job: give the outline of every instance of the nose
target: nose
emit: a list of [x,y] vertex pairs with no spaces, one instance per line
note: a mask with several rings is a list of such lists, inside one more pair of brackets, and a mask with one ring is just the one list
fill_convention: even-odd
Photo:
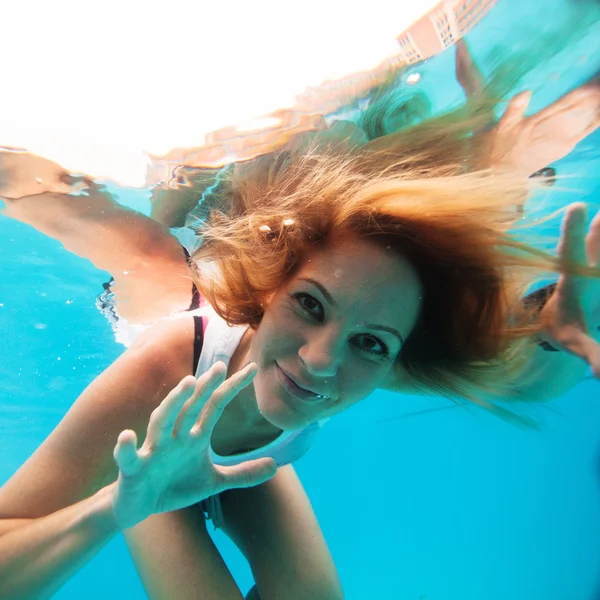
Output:
[[333,328],[322,328],[315,328],[305,340],[298,353],[308,372],[317,377],[331,377],[336,375],[343,357],[344,341],[341,335]]

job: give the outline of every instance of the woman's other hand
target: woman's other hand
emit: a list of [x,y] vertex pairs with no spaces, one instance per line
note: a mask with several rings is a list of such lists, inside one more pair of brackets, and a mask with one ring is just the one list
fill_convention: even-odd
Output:
[[216,466],[210,459],[210,440],[215,425],[228,403],[251,382],[256,372],[256,367],[253,363],[226,380],[226,369],[224,363],[217,363],[198,380],[191,376],[185,377],[152,413],[143,446],[138,451],[135,431],[127,430],[120,434],[113,455],[119,468],[119,476],[114,488],[113,509],[119,528],[130,528],[153,514],[176,510],[195,504],[226,489],[255,486],[271,478],[276,473],[276,465],[271,459],[263,458],[230,467]]
[[[553,294],[546,304],[540,315],[544,326],[543,337],[552,346],[566,350],[586,361],[591,367],[595,377],[600,379],[600,345],[594,337],[600,322],[600,279],[567,274],[563,274],[560,278]],[[559,247],[559,257],[561,261],[594,267],[598,267],[600,263],[600,211],[595,217],[586,232],[587,214],[585,205],[578,203],[568,208],[564,221]]]

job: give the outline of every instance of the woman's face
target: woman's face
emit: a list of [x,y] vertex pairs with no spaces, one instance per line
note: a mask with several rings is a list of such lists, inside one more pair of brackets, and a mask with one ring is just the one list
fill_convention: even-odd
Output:
[[270,300],[261,323],[252,340],[250,358],[258,364],[258,371],[254,385],[259,410],[266,419],[281,429],[297,429],[342,411],[385,385],[403,344],[415,326],[421,304],[421,287],[417,274],[410,264],[394,252],[365,241],[342,240],[314,252],[296,274]]

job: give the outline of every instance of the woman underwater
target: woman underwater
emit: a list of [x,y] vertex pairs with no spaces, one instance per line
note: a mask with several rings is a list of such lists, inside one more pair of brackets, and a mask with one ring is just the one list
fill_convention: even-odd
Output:
[[[600,219],[595,218],[586,241],[585,209],[577,204],[567,211],[558,259],[531,249],[509,235],[515,205],[523,202],[529,190],[522,178],[455,173],[401,147],[401,141],[392,139],[386,151],[280,153],[254,162],[232,174],[225,187],[227,212],[213,211],[203,229],[204,243],[193,257],[200,270],[195,283],[216,314],[200,317],[187,314],[162,322],[140,336],[127,351],[81,394],[59,426],[0,491],[0,594],[13,598],[49,597],[114,535],[122,531],[150,598],[243,598],[204,525],[205,513],[237,543],[249,561],[257,584],[248,598],[343,598],[335,567],[307,497],[291,463],[304,453],[322,422],[379,389],[433,393],[471,399],[493,408],[495,399],[529,400],[561,393],[562,378],[548,376],[584,363],[571,353],[546,351],[571,345],[598,371],[598,346],[586,331],[593,318],[589,294],[595,294],[600,242]],[[540,313],[523,307],[519,297],[528,280],[541,270],[562,272],[557,289]],[[456,141],[447,136],[448,152]]]
[[[257,583],[246,598],[332,599],[344,597],[334,563],[292,463],[305,452],[324,421],[380,389],[441,394],[474,401],[510,417],[495,400],[537,400],[559,395],[580,376],[587,362],[600,375],[600,350],[590,331],[595,331],[600,251],[600,218],[595,218],[586,236],[585,207],[576,204],[567,211],[557,259],[518,242],[509,232],[530,188],[525,177],[474,172],[483,154],[452,128],[432,130],[426,122],[403,137],[390,136],[353,151],[341,146],[281,152],[238,167],[224,177],[202,229],[203,244],[194,252],[191,271],[178,243],[159,223],[132,215],[117,232],[110,213],[104,230],[102,210],[112,204],[108,196],[88,182],[87,196],[66,196],[55,190],[34,197],[20,189],[7,204],[7,214],[27,220],[29,201],[49,200],[54,206],[33,225],[57,237],[68,236],[67,247],[118,275],[129,268],[137,277],[122,277],[120,310],[143,323],[189,307],[191,278],[211,311],[181,313],[150,328],[82,393],[57,428],[0,491],[0,596],[14,598],[49,597],[119,532],[123,533],[150,598],[243,598],[206,528],[206,515],[232,538],[248,559]],[[556,289],[546,304],[530,307],[519,300],[534,276],[551,271],[561,273]],[[523,120],[523,102],[514,101],[495,131],[512,132]],[[59,210],[80,212],[89,229],[74,232]],[[485,141],[503,159],[514,146],[493,143],[506,138],[496,134]],[[68,194],[76,181],[44,163]],[[132,265],[122,263],[128,249],[111,242],[131,242]],[[569,136],[583,135],[590,122]]]

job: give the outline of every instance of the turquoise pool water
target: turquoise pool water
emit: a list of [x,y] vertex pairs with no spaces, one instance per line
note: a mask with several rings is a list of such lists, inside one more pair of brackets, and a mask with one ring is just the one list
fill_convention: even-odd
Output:
[[[588,379],[563,398],[532,409],[542,423],[540,431],[521,430],[480,412],[457,409],[440,399],[379,394],[329,423],[315,446],[297,465],[337,563],[348,599],[467,600],[590,600],[600,597],[600,386]],[[0,481],[4,481],[23,463],[59,421],[84,387],[122,352],[104,318],[95,310],[94,299],[107,275],[30,228],[0,216]],[[469,36],[470,45],[485,71],[494,46],[519,51],[539,35],[551,36],[553,29],[593,2],[545,2],[502,0]],[[544,61],[521,85],[535,90],[531,110],[538,110],[595,73],[600,65],[599,28],[583,37],[573,34],[570,47],[551,60]],[[121,538],[115,539],[55,596],[60,599],[146,598]],[[600,203],[600,135],[598,130],[556,167],[560,174],[569,175],[569,191],[554,191],[532,201],[544,214],[577,199]],[[449,51],[414,68],[421,73],[420,85],[438,111],[454,102],[460,93],[454,78],[454,51]],[[251,574],[240,554],[221,533],[214,535],[243,591],[251,587]],[[147,213],[148,192],[121,189],[120,201]],[[544,227],[555,233],[556,219]]]

